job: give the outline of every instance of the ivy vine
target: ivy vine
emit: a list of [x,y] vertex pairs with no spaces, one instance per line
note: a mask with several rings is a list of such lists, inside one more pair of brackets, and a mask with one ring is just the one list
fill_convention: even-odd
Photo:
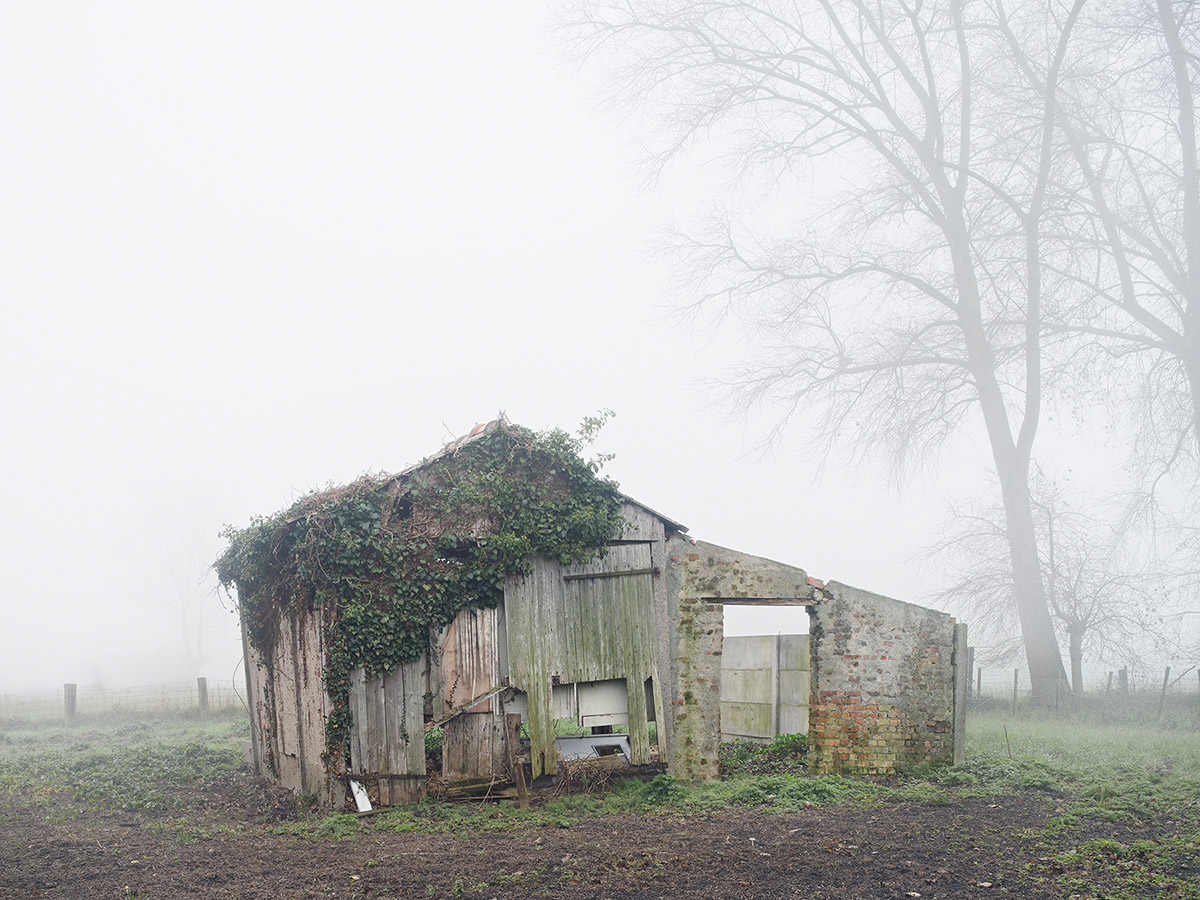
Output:
[[598,473],[605,457],[585,459],[582,453],[608,414],[586,419],[578,436],[558,429],[539,433],[500,420],[466,443],[401,476],[365,476],[348,485],[311,494],[272,517],[257,517],[244,529],[226,528],[222,535],[230,543],[214,564],[223,587],[236,587],[239,609],[250,642],[265,660],[271,660],[280,622],[284,615],[320,614],[325,636],[324,682],[335,706],[327,719],[327,760],[332,766],[345,749],[351,721],[348,700],[351,671],[363,666],[369,679],[392,671],[430,649],[431,631],[450,622],[463,608],[495,607],[502,598],[505,576],[527,572],[533,556],[540,555],[568,563],[589,561],[623,530],[618,484]]

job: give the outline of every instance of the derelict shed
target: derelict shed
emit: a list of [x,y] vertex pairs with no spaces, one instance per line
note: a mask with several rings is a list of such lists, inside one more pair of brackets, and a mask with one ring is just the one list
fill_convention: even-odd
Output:
[[[290,509],[235,533],[216,567],[224,583],[237,586],[246,656],[255,767],[285,787],[340,805],[351,780],[366,784],[377,804],[408,802],[426,789],[426,730],[443,727],[440,776],[444,782],[486,782],[556,774],[560,759],[616,750],[634,767],[658,760],[686,781],[718,777],[718,744],[731,734],[766,740],[779,733],[809,731],[817,770],[886,774],[915,764],[960,758],[965,704],[965,628],[943,614],[832,583],[826,587],[799,568],[690,539],[682,525],[623,495],[579,456],[581,443],[558,431],[539,435],[501,420],[482,426],[410,469],[309,496]],[[810,635],[726,643],[723,632],[723,606],[741,603],[807,606],[813,623]],[[562,719],[591,735],[556,736]]]
[[444,725],[442,775],[449,779],[487,779],[508,774],[521,718],[528,721],[530,774],[554,774],[559,757],[553,720],[567,718],[595,728],[629,725],[627,756],[634,765],[651,760],[647,723],[663,708],[663,686],[658,676],[654,574],[667,533],[681,527],[627,499],[578,455],[579,444],[560,431],[539,435],[502,420],[481,427],[409,470],[309,496],[282,514],[229,533],[230,547],[216,563],[223,582],[237,586],[247,661],[255,765],[287,787],[337,803],[349,775],[376,785],[383,804],[410,799],[423,789],[426,774],[424,734],[428,725]]

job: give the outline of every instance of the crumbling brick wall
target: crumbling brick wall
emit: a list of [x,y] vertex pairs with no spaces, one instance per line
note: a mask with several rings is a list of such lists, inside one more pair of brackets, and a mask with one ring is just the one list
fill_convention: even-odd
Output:
[[965,704],[965,627],[946,614],[832,582],[825,589],[823,598],[811,607],[812,657],[810,723],[810,768],[815,772],[887,776],[922,763],[951,763],[961,758]]

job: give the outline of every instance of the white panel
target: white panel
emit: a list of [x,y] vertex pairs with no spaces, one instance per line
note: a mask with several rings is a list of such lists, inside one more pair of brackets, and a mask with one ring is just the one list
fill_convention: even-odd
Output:
[[618,715],[624,721],[628,714],[628,693],[625,679],[613,679],[604,681],[579,683],[578,687],[580,724],[586,724],[583,720],[589,717]]

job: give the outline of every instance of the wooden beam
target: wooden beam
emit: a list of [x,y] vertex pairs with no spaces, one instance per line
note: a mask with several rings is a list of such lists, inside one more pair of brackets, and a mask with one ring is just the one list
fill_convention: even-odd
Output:
[[425,724],[424,729],[426,733],[437,727],[441,726],[455,718],[477,704],[490,699],[507,688],[502,685],[490,689],[455,708],[444,717]]
[[726,605],[751,605],[774,606],[812,606],[816,602],[810,598],[753,597],[701,597],[702,602]]
[[657,567],[642,568],[618,571],[575,574],[566,574],[561,577],[565,581],[570,581],[609,578],[647,574],[658,575],[661,570]]

